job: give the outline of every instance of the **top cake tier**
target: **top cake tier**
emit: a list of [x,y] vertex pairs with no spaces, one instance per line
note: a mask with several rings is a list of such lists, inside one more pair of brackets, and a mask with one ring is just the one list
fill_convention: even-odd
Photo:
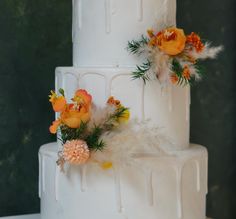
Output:
[[176,19],[176,0],[73,0],[73,65],[76,67],[131,67],[137,65],[137,58],[128,54],[126,49],[127,43],[130,40],[139,38],[143,34],[150,28],[160,29],[167,26],[175,25]]

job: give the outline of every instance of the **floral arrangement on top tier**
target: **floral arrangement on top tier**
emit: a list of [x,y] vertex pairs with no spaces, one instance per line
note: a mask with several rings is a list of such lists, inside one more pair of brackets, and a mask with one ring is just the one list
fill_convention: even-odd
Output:
[[202,75],[202,69],[199,64],[199,60],[203,60],[209,58],[213,59],[222,50],[222,46],[215,47],[211,47],[209,42],[203,43],[199,35],[193,32],[189,35],[185,35],[184,31],[175,27],[170,27],[157,32],[151,29],[147,31],[148,37],[142,36],[141,39],[128,42],[128,51],[139,56],[142,55],[147,59],[142,65],[137,65],[137,69],[133,73],[133,78],[135,79],[142,78],[144,82],[154,77],[159,79],[160,83],[170,83],[180,85],[192,84],[195,81],[201,79]]
[[[105,146],[105,142],[101,138],[102,134],[110,132],[115,129],[121,124],[129,120],[130,114],[129,109],[120,104],[120,101],[116,100],[112,97],[109,98],[105,107],[101,109],[96,108],[92,103],[92,96],[85,90],[80,89],[76,91],[71,103],[67,103],[63,89],[59,89],[60,95],[57,95],[53,90],[49,96],[49,99],[55,112],[59,113],[59,117],[52,124],[49,129],[52,134],[56,134],[59,129],[60,138],[64,148],[58,153],[59,157],[57,164],[63,168],[65,162],[75,165],[86,163],[96,151],[102,151]],[[103,163],[102,165],[106,168],[111,167],[112,163]]]

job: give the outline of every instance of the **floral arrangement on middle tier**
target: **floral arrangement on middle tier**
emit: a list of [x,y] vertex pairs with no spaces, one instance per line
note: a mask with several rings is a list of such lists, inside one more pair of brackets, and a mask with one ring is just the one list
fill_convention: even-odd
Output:
[[203,73],[202,68],[199,64],[199,61],[209,58],[212,59],[216,57],[218,53],[222,50],[222,46],[214,47],[213,48],[209,42],[203,42],[199,35],[193,32],[187,36],[183,30],[175,27],[169,27],[159,31],[155,31],[151,29],[147,31],[147,37],[142,35],[141,39],[129,41],[127,46],[128,51],[139,56],[142,56],[145,60],[142,65],[137,65],[136,69],[133,73],[133,79],[141,78],[145,82],[150,79],[157,78],[161,84],[166,84],[171,83],[177,85],[185,85],[189,84],[191,85],[197,80],[201,79]]
[[[59,130],[59,139],[63,145],[63,149],[58,153],[59,157],[57,164],[61,166],[62,170],[66,162],[73,165],[83,164],[89,161],[94,153],[98,151],[103,151],[106,143],[101,136],[105,133],[107,134],[129,120],[130,114],[129,109],[125,107],[117,100],[112,97],[109,98],[105,107],[103,108],[96,108],[92,102],[92,96],[85,90],[80,89],[75,92],[75,94],[70,103],[68,103],[65,97],[64,90],[60,88],[58,96],[53,90],[49,96],[49,99],[55,112],[59,113],[58,117],[52,124],[49,129],[52,134],[56,134]],[[112,166],[112,162],[105,162],[101,164],[104,168],[108,168]]]

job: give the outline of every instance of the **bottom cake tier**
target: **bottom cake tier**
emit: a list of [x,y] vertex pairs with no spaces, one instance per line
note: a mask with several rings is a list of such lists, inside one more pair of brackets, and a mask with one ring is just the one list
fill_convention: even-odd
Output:
[[159,156],[151,154],[146,154],[136,153],[133,157],[136,161],[134,166],[126,164],[118,166],[105,170],[95,163],[91,163],[81,166],[67,167],[63,173],[56,164],[58,147],[57,143],[51,143],[41,146],[39,153],[39,195],[41,199],[41,218],[46,219],[147,219],[205,219],[205,204],[207,189],[207,168],[208,158],[207,151],[204,147],[197,145],[190,145],[190,149],[169,152],[168,156]]

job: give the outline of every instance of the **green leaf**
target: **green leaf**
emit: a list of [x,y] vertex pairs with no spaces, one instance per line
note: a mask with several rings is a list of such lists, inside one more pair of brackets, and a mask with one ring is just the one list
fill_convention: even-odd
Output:
[[141,55],[139,54],[143,53],[143,49],[142,51],[141,48],[148,44],[148,39],[142,35],[141,38],[142,39],[129,41],[128,42],[127,50],[131,53]]
[[62,96],[66,96],[65,95],[64,89],[60,88],[59,91],[59,92]]
[[135,79],[139,79],[141,78],[144,82],[145,84],[148,79],[149,81],[149,76],[147,74],[151,67],[151,63],[148,59],[147,62],[146,62],[139,66],[136,66],[136,70],[133,72],[132,73],[132,78]]

